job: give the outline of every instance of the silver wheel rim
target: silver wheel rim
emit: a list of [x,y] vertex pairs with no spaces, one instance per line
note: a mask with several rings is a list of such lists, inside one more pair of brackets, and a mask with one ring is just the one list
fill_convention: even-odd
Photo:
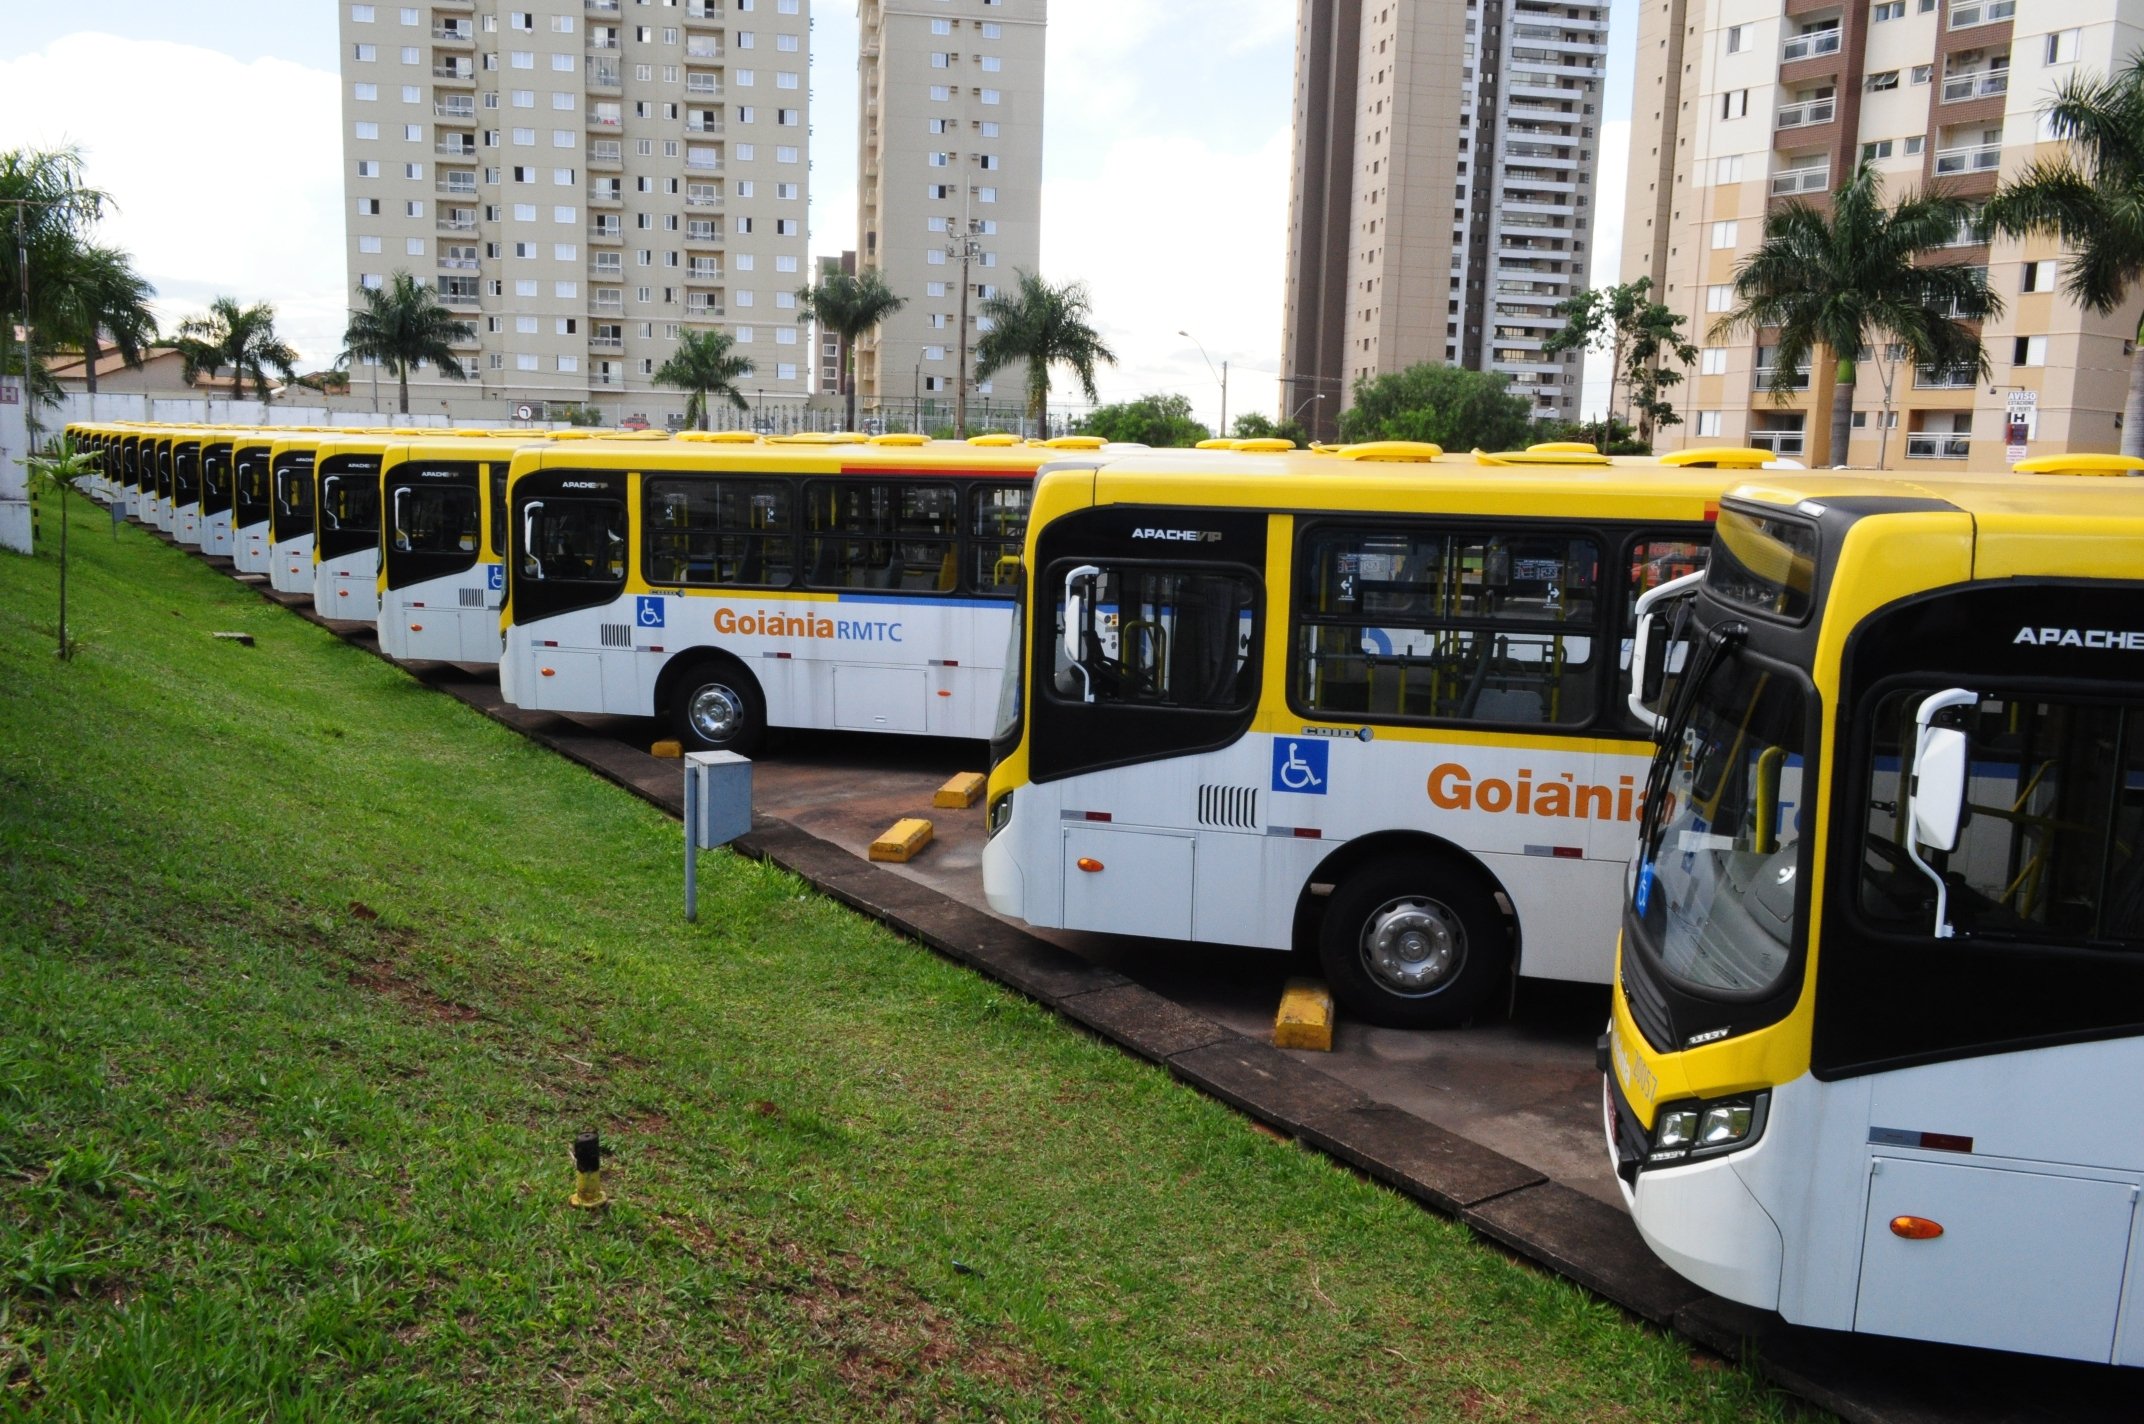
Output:
[[1367,917],[1361,941],[1361,957],[1365,970],[1379,987],[1402,996],[1420,997],[1442,990],[1457,976],[1466,961],[1467,947],[1464,925],[1446,905],[1423,896],[1401,896],[1388,901]]
[[691,696],[687,710],[687,720],[696,734],[707,741],[715,743],[726,742],[737,735],[744,722],[744,708],[741,700],[733,690],[720,684],[708,684],[697,689]]

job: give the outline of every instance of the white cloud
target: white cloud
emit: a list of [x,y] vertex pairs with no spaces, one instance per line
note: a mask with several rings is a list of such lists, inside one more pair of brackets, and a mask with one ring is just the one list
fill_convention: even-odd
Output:
[[[1120,361],[1097,377],[1104,402],[1129,399],[1158,390],[1186,393],[1209,426],[1217,420],[1220,386],[1206,362],[1229,362],[1228,410],[1275,412],[1292,138],[1285,115],[1260,147],[1248,153],[1226,153],[1191,135],[1119,138],[1101,156],[1100,177],[1044,183],[1042,271],[1053,281],[1082,280],[1090,287],[1097,327]],[[1184,339],[1178,332],[1187,330],[1205,350]]]
[[[97,231],[98,239],[131,252],[136,270],[157,287],[156,312],[166,332],[219,295],[274,304],[279,335],[300,351],[302,369],[328,364],[339,347],[348,309],[344,288],[343,188],[337,75],[272,58],[246,63],[208,48],[85,32],[58,38],[42,51],[0,60],[0,129],[9,147],[81,147],[88,183],[109,193],[117,204]],[[220,96],[224,102],[189,104],[187,95]]]

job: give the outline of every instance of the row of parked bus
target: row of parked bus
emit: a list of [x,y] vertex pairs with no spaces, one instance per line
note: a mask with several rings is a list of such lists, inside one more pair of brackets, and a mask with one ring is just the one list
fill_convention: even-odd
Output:
[[1613,460],[1580,446],[1457,455],[1418,445],[1182,450],[980,442],[196,430],[86,425],[106,494],[335,617],[373,616],[393,657],[499,663],[505,699],[527,707],[664,716],[695,746],[754,747],[767,726],[843,727],[991,738],[984,886],[992,908],[1036,925],[1315,953],[1341,1003],[1362,1020],[1415,1027],[1462,1023],[1517,975],[1614,984],[1602,1055],[1605,1146],[1644,1239],[1675,1269],[1716,1292],[1807,1324],[2135,1365],[2144,1362],[2144,1105],[2144,727],[2144,545],[2144,460],[2048,456],[2010,474],[1917,479],[1779,468],[1757,449]]

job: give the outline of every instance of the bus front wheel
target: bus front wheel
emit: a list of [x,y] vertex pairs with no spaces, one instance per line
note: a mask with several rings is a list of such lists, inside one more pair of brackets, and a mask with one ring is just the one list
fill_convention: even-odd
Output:
[[672,693],[672,721],[682,743],[690,750],[724,750],[747,756],[757,753],[766,732],[764,701],[756,682],[733,664],[713,659],[694,664],[677,680]]
[[1363,1020],[1390,1028],[1455,1027],[1469,1019],[1503,977],[1507,937],[1494,897],[1473,877],[1439,860],[1425,857],[1392,857],[1367,864],[1339,884],[1327,905],[1320,936],[1320,958],[1328,983],[1340,1005]]

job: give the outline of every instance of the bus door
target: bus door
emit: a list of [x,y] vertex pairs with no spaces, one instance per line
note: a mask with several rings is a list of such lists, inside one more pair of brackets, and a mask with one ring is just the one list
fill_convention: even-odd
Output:
[[270,474],[271,588],[290,595],[313,592],[314,488],[315,451],[311,449],[286,450],[274,457]]
[[197,439],[183,439],[172,442],[172,532],[176,541],[184,545],[199,546],[202,542],[200,457],[203,443]]
[[490,662],[497,656],[496,619],[487,615],[487,584],[480,568],[485,466],[473,461],[412,461],[394,466],[385,479],[386,523],[382,547],[380,633],[383,650],[398,659]]
[[509,526],[507,630],[501,669],[502,694],[517,705],[530,709],[569,710],[641,705],[630,604],[623,598],[629,569],[627,475],[619,472],[545,471],[524,475],[513,493]]
[[323,617],[371,621],[378,613],[377,581],[380,537],[380,455],[335,455],[321,462],[317,471],[316,537],[313,588],[316,611]]
[[230,557],[234,548],[233,531],[232,442],[226,440],[204,441],[200,448],[202,546],[205,553],[216,556]]
[[239,573],[262,574],[268,573],[271,541],[269,464],[271,447],[265,443],[234,442],[232,454],[232,558]]

